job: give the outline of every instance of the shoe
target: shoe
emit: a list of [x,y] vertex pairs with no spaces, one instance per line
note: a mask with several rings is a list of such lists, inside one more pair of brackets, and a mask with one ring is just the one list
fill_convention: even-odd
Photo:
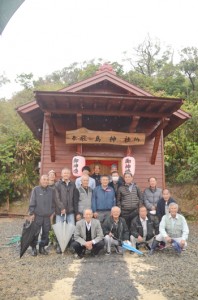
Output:
[[108,256],[112,253],[110,252],[106,252],[105,255]]
[[37,251],[36,247],[33,247],[32,250],[31,255],[35,257],[36,255],[37,257]]
[[167,247],[163,244],[161,244],[158,246],[158,250],[160,250],[160,251],[166,248]]
[[74,258],[79,259],[83,259],[84,257],[84,255],[83,254],[77,255],[79,254],[74,254]]
[[152,249],[148,252],[148,256],[152,256],[154,253],[154,249]]
[[121,247],[119,246],[115,246],[116,253],[119,255],[123,255],[123,252]]
[[56,252],[58,254],[62,254],[62,253],[61,249],[59,245],[57,245]]
[[48,255],[48,252],[46,251],[44,247],[40,246],[39,247],[39,253],[42,255]]

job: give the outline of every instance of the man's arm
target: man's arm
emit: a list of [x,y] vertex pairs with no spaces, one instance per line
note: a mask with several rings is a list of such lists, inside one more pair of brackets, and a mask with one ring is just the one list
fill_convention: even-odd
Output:
[[64,210],[64,206],[61,200],[60,185],[60,184],[58,181],[55,185],[56,193],[55,202],[55,206],[58,207],[61,211]]
[[104,237],[101,225],[99,221],[98,220],[94,220],[95,222],[95,239],[94,237],[93,242],[94,244],[100,242]]
[[96,197],[97,199],[96,190],[97,189],[96,187],[93,191],[92,195],[91,204],[92,209],[93,213],[95,213],[97,208],[96,207]]
[[36,204],[36,194],[35,187],[32,191],[30,199],[29,210],[29,214],[32,215],[33,215],[35,210]]
[[143,200],[144,204],[148,210],[152,210],[153,206],[149,201],[148,198],[146,191],[146,189],[143,194]]
[[86,242],[82,237],[82,230],[81,223],[80,225],[78,221],[76,224],[76,226],[74,234],[74,240],[79,243],[80,243],[81,246],[83,246],[87,243]]
[[185,242],[188,238],[189,233],[189,229],[185,218],[183,216],[179,216],[182,217],[182,224],[183,228],[182,233],[182,240],[185,240]]

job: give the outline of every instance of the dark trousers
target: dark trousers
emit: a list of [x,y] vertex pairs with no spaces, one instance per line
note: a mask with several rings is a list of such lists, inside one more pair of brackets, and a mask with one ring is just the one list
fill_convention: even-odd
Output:
[[[42,247],[47,246],[49,242],[49,233],[51,226],[50,217],[44,217],[36,215],[35,218],[35,222],[40,226],[40,230],[42,227],[41,241],[40,239],[39,245]],[[38,242],[39,232],[34,238],[31,244],[29,245],[32,247],[36,247],[36,246]]]
[[[71,246],[74,248],[75,252],[79,255],[81,255],[85,253],[86,248],[85,246],[81,246],[81,244],[75,241],[73,241]],[[102,240],[98,242],[99,243],[93,244],[93,247],[91,251],[94,255],[97,255],[98,254],[100,250],[104,248],[104,241]]]
[[131,213],[131,211],[127,212],[129,211],[122,211],[121,214],[121,218],[122,216],[125,220],[129,230],[130,230],[132,220],[138,215],[138,211],[136,210],[132,211]]

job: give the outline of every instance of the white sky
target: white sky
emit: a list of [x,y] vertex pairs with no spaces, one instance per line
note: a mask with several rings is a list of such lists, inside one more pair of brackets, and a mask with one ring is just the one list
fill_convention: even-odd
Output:
[[56,70],[60,70],[65,67],[74,62],[80,62],[87,61],[94,58],[101,58],[105,61],[117,61],[121,63],[124,57],[123,52],[126,51],[130,52],[134,47],[143,42],[148,33],[152,39],[158,38],[162,45],[171,45],[176,52],[181,49],[187,46],[193,46],[198,47],[197,20],[198,0],[192,0],[106,0],[26,0],[12,17],[0,37],[0,75],[4,72],[7,77],[12,80],[12,84],[2,87],[0,93],[0,97],[10,97],[15,91],[19,90],[19,86],[13,83],[17,74],[32,72],[35,76],[44,76],[51,73]]

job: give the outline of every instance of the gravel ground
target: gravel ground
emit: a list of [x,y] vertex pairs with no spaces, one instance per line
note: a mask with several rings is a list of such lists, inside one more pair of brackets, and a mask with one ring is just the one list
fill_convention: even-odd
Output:
[[[180,257],[170,249],[156,252],[153,256],[149,257],[146,255],[136,258],[136,254],[130,255],[127,253],[123,257],[113,254],[109,257],[103,255],[96,258],[87,256],[84,260],[78,262],[76,273],[71,271],[71,267],[77,263],[70,251],[63,255],[57,255],[52,247],[49,256],[43,256],[39,255],[35,258],[30,255],[29,249],[21,259],[19,257],[19,246],[13,245],[5,248],[5,244],[9,241],[8,237],[15,235],[20,234],[23,222],[21,219],[0,219],[0,299],[25,299],[29,298],[36,299],[69,299],[89,299],[118,300],[153,299],[155,298],[142,297],[137,285],[143,285],[146,290],[156,292],[156,290],[160,291],[166,299],[184,300],[193,299],[198,299],[198,224],[190,224],[190,235],[188,245],[188,250],[182,252]],[[70,282],[70,288],[72,291],[72,296],[60,295],[53,298],[47,297],[43,298],[46,292],[53,290],[54,283],[60,280],[73,277],[73,283]],[[160,296],[154,299],[162,299]],[[132,277],[128,274],[132,273]]]

